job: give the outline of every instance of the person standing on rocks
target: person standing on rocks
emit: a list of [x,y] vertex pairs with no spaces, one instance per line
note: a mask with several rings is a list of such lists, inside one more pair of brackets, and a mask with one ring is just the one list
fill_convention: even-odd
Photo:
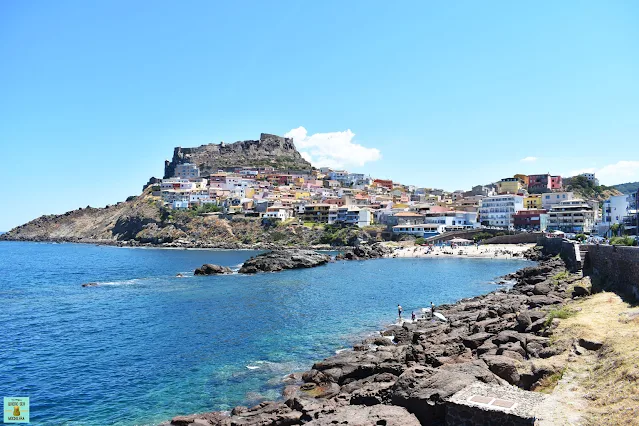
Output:
[[416,320],[416,315],[414,311],[412,311],[411,314],[411,320],[414,321]]
[[434,318],[435,306],[433,302],[431,300],[430,305],[431,305],[430,316],[432,320]]
[[400,322],[401,320],[401,315],[403,310],[401,306],[401,305],[398,304],[397,307],[398,311],[398,315]]

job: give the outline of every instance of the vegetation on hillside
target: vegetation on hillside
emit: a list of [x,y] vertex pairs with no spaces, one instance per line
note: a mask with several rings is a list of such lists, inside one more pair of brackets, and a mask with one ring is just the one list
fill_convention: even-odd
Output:
[[567,180],[567,190],[572,191],[579,197],[585,199],[592,199],[603,200],[612,195],[620,195],[615,188],[602,185],[597,185],[583,176],[575,176]]
[[624,194],[636,194],[636,193],[639,189],[639,182],[627,182],[629,183],[619,184],[611,187],[619,191]]

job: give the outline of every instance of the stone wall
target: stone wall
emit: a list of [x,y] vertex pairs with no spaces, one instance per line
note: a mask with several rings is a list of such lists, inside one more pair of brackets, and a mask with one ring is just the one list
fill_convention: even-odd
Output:
[[542,246],[542,250],[543,254],[547,255],[554,256],[561,254],[563,243],[563,239],[559,238],[550,238],[542,237],[538,244]]
[[538,243],[541,238],[543,238],[543,233],[519,233],[521,234],[510,235],[506,235],[494,237],[483,241],[482,244],[517,244],[534,243]]
[[569,270],[573,272],[577,271],[582,267],[581,257],[579,251],[579,246],[574,242],[566,239],[541,237],[537,243],[542,247],[542,251],[544,255],[555,256],[559,255],[566,265]]
[[594,289],[613,291],[634,301],[639,301],[639,248],[635,247],[612,246],[596,245],[585,245],[581,247],[587,251],[584,262],[584,274],[591,276]]
[[481,425],[502,426],[534,426],[535,422],[534,418],[532,419],[522,418],[505,412],[493,411],[477,407],[453,404],[448,404],[446,411],[446,415],[445,426],[477,426]]

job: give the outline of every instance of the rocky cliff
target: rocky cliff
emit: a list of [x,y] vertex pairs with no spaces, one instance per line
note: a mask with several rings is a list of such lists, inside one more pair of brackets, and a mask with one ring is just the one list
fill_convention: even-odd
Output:
[[176,165],[186,163],[192,163],[198,166],[202,175],[207,175],[217,171],[237,167],[273,167],[279,170],[311,170],[311,164],[302,158],[301,154],[297,150],[292,139],[269,134],[262,133],[259,140],[240,141],[229,144],[224,143],[203,145],[199,147],[189,148],[176,147],[171,161],[166,160],[164,178],[173,177]]
[[[15,228],[0,236],[0,240],[74,242],[112,244],[133,246],[142,245],[161,245],[171,247],[248,248],[306,247],[321,244],[344,245],[357,238],[365,240],[375,238],[358,228],[349,228],[336,233],[332,227],[321,227],[311,228],[295,224],[280,224],[262,223],[261,219],[241,216],[225,219],[216,214],[202,214],[195,210],[181,211],[173,211],[162,207],[160,199],[151,195],[151,188],[147,188],[141,195],[115,205],[102,208],[82,208],[59,215],[45,215]],[[346,230],[351,238],[344,237]]]

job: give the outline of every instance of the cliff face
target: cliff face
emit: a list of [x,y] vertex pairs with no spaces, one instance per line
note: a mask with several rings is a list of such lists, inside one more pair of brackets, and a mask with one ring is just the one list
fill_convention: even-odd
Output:
[[311,164],[302,158],[301,154],[297,150],[292,139],[269,134],[262,133],[259,140],[253,140],[241,141],[230,144],[210,144],[192,148],[175,147],[172,160],[165,163],[164,179],[173,176],[176,165],[184,163],[193,163],[199,167],[201,174],[205,176],[218,170],[236,167],[274,167],[280,170],[311,170]]
[[21,241],[45,241],[99,243],[135,246],[143,244],[177,247],[256,248],[269,248],[273,245],[282,247],[307,246],[318,244],[347,244],[350,240],[358,237],[368,239],[365,233],[358,229],[347,229],[344,233],[333,235],[333,231],[326,231],[322,227],[312,228],[294,225],[263,226],[261,219],[239,217],[227,220],[214,215],[205,214],[199,215],[192,211],[172,211],[161,208],[159,198],[151,196],[151,189],[147,188],[142,195],[134,199],[104,208],[93,208],[89,207],[68,212],[60,215],[46,215],[19,226],[0,236],[0,240]]
[[132,238],[148,224],[161,221],[160,212],[156,204],[148,198],[149,189],[143,195],[132,200],[103,208],[95,208],[89,207],[71,211],[60,215],[45,215],[17,227],[2,235],[0,239],[10,240],[39,241],[86,241],[99,242],[120,241]]

